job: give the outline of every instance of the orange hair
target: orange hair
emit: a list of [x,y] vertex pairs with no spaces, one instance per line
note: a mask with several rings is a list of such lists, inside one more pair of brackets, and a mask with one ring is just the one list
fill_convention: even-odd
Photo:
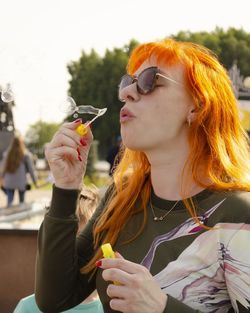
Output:
[[[250,190],[249,142],[248,137],[240,123],[237,103],[230,80],[226,71],[212,52],[204,47],[188,42],[178,42],[172,39],[166,39],[162,41],[143,44],[135,48],[129,60],[127,68],[128,73],[132,74],[148,59],[152,57],[162,64],[169,66],[182,64],[184,68],[185,87],[192,98],[196,107],[197,115],[189,130],[190,155],[183,171],[182,192],[184,187],[191,178],[200,186],[214,190]],[[104,212],[96,224],[94,230],[95,247],[98,248],[101,242],[115,243],[121,230],[129,219],[135,212],[135,203],[138,198],[142,203],[141,209],[144,213],[144,222],[139,231],[131,240],[140,234],[146,222],[147,214],[147,204],[150,196],[151,184],[149,177],[150,173],[150,165],[144,153],[125,148],[123,156],[114,173],[114,189],[110,196]],[[102,257],[99,248],[95,255],[83,270],[87,272],[94,269],[96,260]],[[193,218],[197,219],[191,200],[191,206],[185,201],[187,209]],[[188,166],[193,177],[187,177],[183,174]],[[204,183],[203,177],[208,177],[209,183]]]

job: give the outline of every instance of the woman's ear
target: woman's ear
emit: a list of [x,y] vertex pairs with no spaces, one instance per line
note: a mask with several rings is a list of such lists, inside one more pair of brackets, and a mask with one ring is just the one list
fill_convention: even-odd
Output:
[[189,128],[194,121],[195,121],[197,114],[197,110],[195,108],[191,108],[189,112],[188,111],[187,120],[187,121]]

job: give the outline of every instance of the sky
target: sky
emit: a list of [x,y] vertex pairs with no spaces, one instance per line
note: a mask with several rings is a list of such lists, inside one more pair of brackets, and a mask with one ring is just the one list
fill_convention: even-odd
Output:
[[225,30],[231,27],[240,28],[250,33],[250,20],[249,16],[250,0],[239,0],[235,1],[223,0],[211,0],[207,1],[197,0],[157,0],[151,1],[143,0],[23,0],[1,0],[1,9],[0,28],[1,32],[0,47],[0,85],[4,87],[7,83],[11,83],[14,94],[16,106],[13,110],[15,126],[24,136],[30,125],[41,119],[46,122],[61,122],[65,116],[60,108],[66,100],[70,77],[67,71],[67,63],[78,60],[83,50],[88,54],[93,47],[102,57],[106,49],[121,48],[133,38],[141,42],[151,41],[163,38],[182,31],[196,32],[201,31],[213,31],[217,25]]

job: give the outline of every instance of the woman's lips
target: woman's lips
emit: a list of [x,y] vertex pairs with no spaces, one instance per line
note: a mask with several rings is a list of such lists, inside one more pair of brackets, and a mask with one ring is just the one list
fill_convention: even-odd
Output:
[[120,123],[124,123],[131,120],[135,118],[135,117],[132,112],[127,109],[128,108],[122,108],[120,112]]

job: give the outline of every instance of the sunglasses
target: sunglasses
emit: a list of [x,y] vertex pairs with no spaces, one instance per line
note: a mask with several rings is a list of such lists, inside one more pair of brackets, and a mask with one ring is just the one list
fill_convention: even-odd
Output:
[[[134,76],[127,74],[123,75],[121,79],[118,92],[120,93],[121,90],[136,82],[136,85],[138,93],[142,95],[146,95],[150,93],[154,90],[157,85],[156,84],[158,77],[161,77],[178,85],[182,85],[181,83],[171,78],[160,73],[160,70],[156,67],[149,67],[142,71],[138,76]],[[125,100],[121,99],[119,100],[123,101]]]

